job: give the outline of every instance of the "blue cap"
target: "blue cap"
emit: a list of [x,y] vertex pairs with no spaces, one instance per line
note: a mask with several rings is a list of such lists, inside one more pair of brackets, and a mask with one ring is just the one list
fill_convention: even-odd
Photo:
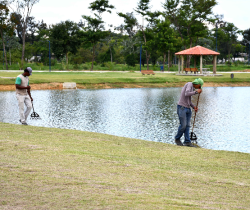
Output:
[[27,69],[30,75],[32,75],[32,68],[30,67],[25,68]]

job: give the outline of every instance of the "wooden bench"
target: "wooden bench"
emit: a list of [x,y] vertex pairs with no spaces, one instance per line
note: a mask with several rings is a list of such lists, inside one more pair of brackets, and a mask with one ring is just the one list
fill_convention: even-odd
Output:
[[154,75],[156,74],[152,71],[154,70],[141,70],[142,75],[147,75],[145,74],[149,75],[151,74]]
[[198,73],[198,69],[196,68],[184,68],[184,70],[186,73],[187,74],[190,70],[191,74],[193,71],[195,75],[197,71]]

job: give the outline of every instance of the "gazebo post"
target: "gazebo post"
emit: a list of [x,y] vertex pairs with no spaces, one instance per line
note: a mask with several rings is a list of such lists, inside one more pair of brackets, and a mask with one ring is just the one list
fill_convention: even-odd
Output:
[[181,56],[178,56],[178,72],[180,75],[180,69],[181,67],[180,68],[181,62],[181,58],[180,60]]
[[203,67],[202,62],[202,55],[200,55],[200,74],[204,73],[202,71],[202,65]]
[[184,55],[182,55],[181,69],[181,73],[183,74],[184,66]]
[[196,55],[194,55],[194,68],[196,68]]
[[217,56],[215,56],[217,55],[213,56],[213,73],[215,76],[216,72],[216,66],[217,60]]

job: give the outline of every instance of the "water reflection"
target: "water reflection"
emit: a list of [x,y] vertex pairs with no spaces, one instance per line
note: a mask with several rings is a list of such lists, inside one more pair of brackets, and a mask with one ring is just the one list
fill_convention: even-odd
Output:
[[[180,96],[181,88],[148,88],[144,89],[117,89],[95,90],[52,90],[32,91],[35,110],[43,120],[36,121],[28,120],[29,125],[62,128],[73,129],[110,134],[114,135],[141,139],[160,142],[173,143],[179,122],[176,112],[176,105]],[[248,94],[250,87],[222,87],[218,88],[203,88],[203,92],[200,98],[199,107],[199,112],[197,113],[194,131],[198,137],[199,144],[204,148],[246,152],[250,153],[250,142],[248,138],[250,134],[249,128],[250,122],[249,116],[250,106],[249,108],[250,98]],[[0,92],[0,121],[3,122],[19,124],[18,105],[14,92]],[[193,103],[196,104],[197,97],[193,97]]]

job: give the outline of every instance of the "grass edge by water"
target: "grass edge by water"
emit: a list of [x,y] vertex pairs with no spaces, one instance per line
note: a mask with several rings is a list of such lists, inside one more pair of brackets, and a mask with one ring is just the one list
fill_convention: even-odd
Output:
[[47,128],[0,123],[1,130],[0,145],[1,164],[0,181],[1,188],[0,193],[0,208],[11,209],[17,208],[24,209],[70,209],[150,209],[154,208],[165,209],[205,209],[210,208],[233,209],[238,208],[247,209],[250,204],[248,193],[250,189],[250,182],[248,177],[250,162],[250,154],[234,152],[179,147],[174,145],[126,138],[103,134],[55,128]]

